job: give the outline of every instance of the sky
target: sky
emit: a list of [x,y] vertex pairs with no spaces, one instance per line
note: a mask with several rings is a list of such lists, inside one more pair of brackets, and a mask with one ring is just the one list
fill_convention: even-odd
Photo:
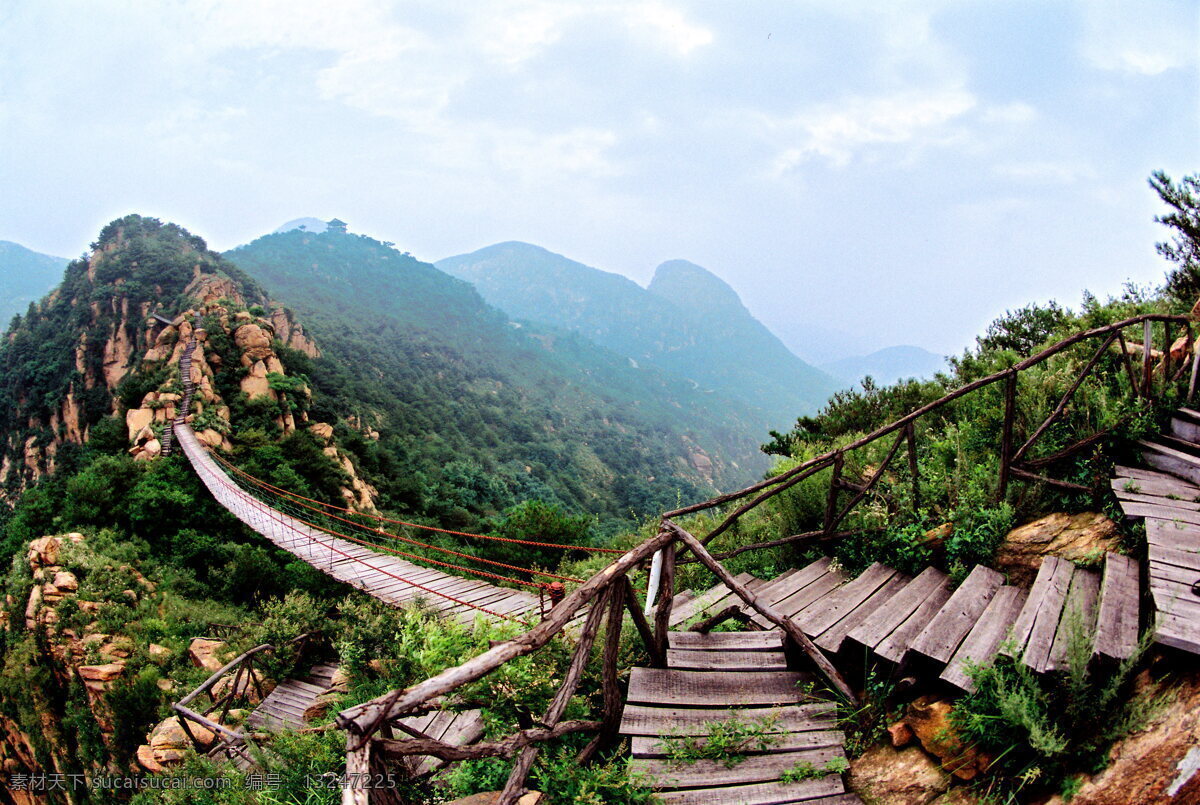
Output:
[[734,286],[750,309],[803,357],[819,360],[901,344],[957,353],[998,314],[1037,300],[1077,304],[1085,287],[1104,297],[1127,283],[1159,283],[1167,266],[1153,248],[1167,233],[1153,219],[1162,207],[1145,180],[1157,168],[1175,177],[1200,171],[1200,7],[1193,2],[897,0],[646,2],[543,0],[388,2],[384,0],[176,0],[154,3],[107,0],[0,0],[0,236],[42,252],[78,257],[107,221],[133,211],[177,222],[219,249],[233,248],[299,216],[335,217],[430,262],[505,240],[524,240],[646,284],[660,262],[681,257],[707,267]]

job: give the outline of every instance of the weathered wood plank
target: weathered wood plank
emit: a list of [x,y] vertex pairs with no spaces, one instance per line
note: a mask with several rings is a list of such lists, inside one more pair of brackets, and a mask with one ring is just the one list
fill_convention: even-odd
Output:
[[718,707],[787,704],[798,703],[802,698],[797,686],[808,677],[794,672],[711,672],[640,668],[633,668],[630,675],[627,702],[682,706],[707,706]]
[[901,663],[913,641],[928,625],[939,612],[949,599],[952,593],[949,577],[939,572],[941,580],[909,616],[875,647],[874,651],[878,656],[896,664]]
[[[814,602],[834,591],[846,581],[846,576],[839,570],[831,570],[821,576],[813,582],[777,604],[775,608],[784,617],[794,618],[796,614]],[[773,628],[773,624],[769,620],[757,612],[751,619],[751,623],[765,629]]]
[[[706,612],[716,611],[721,601],[731,595],[731,591],[723,584],[718,584],[678,607],[673,607],[669,624],[674,627],[687,621],[693,617]],[[755,578],[751,573],[742,573],[735,577],[744,584]]]
[[1165,564],[1185,570],[1196,571],[1200,572],[1200,552],[1191,550],[1165,546],[1151,543],[1148,547],[1148,559],[1151,564]]
[[1200,483],[1200,462],[1194,457],[1183,452],[1161,444],[1144,440],[1139,440],[1138,445],[1143,448],[1142,457],[1144,461],[1152,467],[1183,479],[1191,483]]
[[1148,480],[1169,481],[1184,483],[1174,476],[1163,472],[1142,467],[1132,467],[1120,465],[1115,465],[1114,470],[1115,475],[1120,478],[1127,478]]
[[[790,575],[781,581],[777,580],[763,587],[761,591],[762,597],[773,606],[777,607],[786,599],[820,578],[830,571],[832,563],[832,559],[828,557],[822,557]],[[749,607],[744,607],[743,612],[753,612]]]
[[[1039,664],[1045,662],[1074,568],[1071,563],[1056,556],[1045,556],[1023,608],[1012,628],[1013,642],[1012,650],[1005,649],[1005,653],[1014,656],[1026,655],[1031,659],[1037,654]],[[1037,649],[1030,649],[1030,643],[1036,631],[1037,637]]]
[[835,759],[845,757],[841,746],[775,754],[751,755],[732,768],[727,767],[724,762],[711,760],[698,760],[686,765],[677,765],[665,760],[642,758],[635,758],[629,762],[629,772],[634,775],[640,775],[657,788],[690,788],[706,786],[725,786],[778,780],[783,773],[801,763],[808,763],[818,768]]
[[690,789],[662,792],[656,795],[656,801],[665,805],[778,805],[803,802],[809,805],[861,805],[861,800],[855,795],[845,794],[843,781],[836,774],[789,784],[774,782],[728,787]]
[[847,635],[850,639],[868,648],[873,648],[882,642],[912,615],[923,602],[940,587],[945,588],[947,599],[949,595],[948,575],[933,567],[927,567],[889,600],[887,606],[876,609]]
[[958,589],[954,591],[943,607],[914,640],[908,652],[935,662],[944,664],[950,660],[954,652],[982,614],[997,591],[1004,584],[1004,575],[981,565],[974,568]]
[[836,653],[840,651],[848,634],[868,617],[878,610],[887,606],[892,598],[910,582],[911,577],[897,572],[865,600],[822,633],[815,640],[816,644],[825,650]]
[[1005,585],[998,590],[977,622],[960,645],[939,678],[967,692],[974,691],[974,684],[967,672],[969,663],[978,666],[987,666],[991,664],[1000,646],[1008,636],[1026,600],[1028,593],[1025,589]]
[[1200,528],[1192,525],[1154,518],[1145,519],[1148,544],[1169,548],[1190,551],[1200,550]]
[[1136,560],[1119,554],[1107,553],[1101,585],[1094,650],[1094,654],[1113,660],[1123,660],[1132,655],[1138,643],[1140,581],[1140,566]]
[[1082,629],[1088,644],[1093,646],[1097,605],[1100,583],[1100,575],[1095,571],[1076,567],[1045,669],[1036,670],[1056,671],[1067,670],[1069,666],[1069,650],[1073,629]]
[[1198,510],[1160,504],[1152,504],[1130,501],[1121,501],[1121,507],[1127,516],[1136,517],[1154,518],[1172,522],[1178,522],[1193,525],[1200,525],[1200,514]]
[[695,651],[766,651],[782,649],[783,643],[783,632],[777,631],[728,632],[713,632],[705,634],[690,632],[669,632],[668,643],[670,648]]
[[667,649],[667,667],[682,670],[753,671],[785,671],[789,668],[783,651],[716,652]]
[[897,573],[894,569],[875,562],[861,574],[802,610],[794,617],[806,634],[819,635],[827,630],[865,601]]
[[770,724],[767,731],[772,733],[832,728],[835,723],[836,709],[830,702],[818,702],[808,704],[765,707],[695,709],[650,706],[630,703],[625,706],[619,732],[623,735],[659,736],[670,733],[682,735],[706,735],[712,722],[728,721],[733,718]]
[[[807,731],[779,733],[760,743],[752,743],[747,745],[744,752],[756,754],[771,754],[829,747],[841,747],[845,739],[844,734],[840,730],[824,729]],[[662,758],[667,756],[671,749],[673,737],[649,736],[634,736],[631,740],[631,755],[636,758]],[[707,742],[702,737],[694,742],[702,746]]]

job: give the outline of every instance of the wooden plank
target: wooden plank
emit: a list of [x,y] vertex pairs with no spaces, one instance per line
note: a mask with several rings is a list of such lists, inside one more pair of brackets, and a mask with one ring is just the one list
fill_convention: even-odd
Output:
[[1121,501],[1121,507],[1127,516],[1138,517],[1155,518],[1171,522],[1177,522],[1192,525],[1200,525],[1200,511],[1184,508],[1159,504],[1150,504],[1128,501]]
[[1155,639],[1158,643],[1196,654],[1200,654],[1200,628],[1195,620],[1189,620],[1177,617],[1168,613],[1158,612],[1155,619]]
[[[796,614],[814,602],[834,591],[846,581],[846,576],[839,570],[831,570],[823,575],[813,582],[777,604],[775,610],[785,617],[794,618]],[[750,622],[762,628],[774,628],[773,624],[766,618],[760,614],[756,613]]]
[[633,668],[630,675],[627,702],[677,706],[707,706],[718,707],[787,704],[798,703],[802,698],[797,686],[808,677],[794,672],[711,672],[642,668]]
[[1152,497],[1170,499],[1175,498],[1185,501],[1196,501],[1200,496],[1200,488],[1173,478],[1169,480],[1147,479],[1114,478],[1109,482],[1114,494],[1119,498],[1141,495]]
[[972,692],[975,686],[968,673],[968,663],[985,667],[991,665],[1000,646],[1009,636],[1012,627],[1025,603],[1028,593],[1025,589],[1006,585],[998,590],[977,622],[960,645],[941,675],[941,679],[967,692]]
[[831,728],[836,722],[836,707],[828,701],[807,704],[767,707],[697,709],[681,709],[670,707],[659,707],[630,703],[625,706],[619,732],[623,735],[657,736],[670,733],[682,735],[706,735],[712,722],[727,721],[735,717],[745,720],[769,723],[768,732],[786,732]]
[[[844,735],[841,731],[827,729],[802,732],[790,732],[773,735],[761,744],[748,743],[744,750],[748,754],[771,754],[829,747],[841,747],[844,741]],[[643,758],[659,758],[666,757],[671,749],[674,736],[634,736],[631,740],[631,756]],[[701,738],[694,742],[701,746],[707,742]]]
[[1175,476],[1191,483],[1200,483],[1200,467],[1194,457],[1164,445],[1143,440],[1139,440],[1137,444],[1143,448],[1142,457],[1145,462],[1154,468]]
[[828,775],[824,777],[787,784],[779,782],[772,782],[739,786],[666,791],[656,794],[655,801],[664,805],[778,805],[803,802],[812,805],[861,805],[861,801],[857,796],[844,794],[844,785],[839,775]]
[[1123,660],[1132,655],[1138,642],[1140,579],[1140,567],[1138,562],[1132,558],[1113,553],[1107,553],[1101,585],[1094,650],[1094,654],[1113,660]]
[[862,574],[806,607],[796,615],[795,619],[804,631],[811,636],[823,633],[866,600],[895,575],[897,571],[877,562],[867,568]]
[[765,651],[735,652],[695,651],[668,649],[667,656],[667,666],[674,669],[687,670],[754,671],[788,671],[786,658],[782,650],[777,652]]
[[[789,575],[785,578],[781,576],[771,583],[762,588],[761,594],[771,606],[776,606],[790,596],[798,592],[830,571],[832,563],[832,559],[828,557],[822,557],[817,560]],[[742,610],[749,613],[753,610],[747,606]]]
[[1076,624],[1082,630],[1090,646],[1093,645],[1095,630],[1097,603],[1100,585],[1100,573],[1082,568],[1077,568],[1072,578],[1071,584],[1045,670],[1052,671],[1069,670],[1069,649],[1072,631]]
[[1184,483],[1174,476],[1163,472],[1141,467],[1130,467],[1117,464],[1114,468],[1115,475],[1120,478],[1127,478],[1147,480],[1170,481]]
[[873,613],[887,606],[891,599],[911,581],[911,577],[897,572],[864,601],[815,639],[816,644],[827,651],[835,653],[840,651],[847,635]]
[[1193,550],[1182,549],[1155,544],[1148,544],[1148,559],[1150,563],[1170,565],[1181,569],[1200,572],[1200,552]]
[[850,639],[868,648],[873,648],[880,643],[916,611],[919,606],[939,587],[946,587],[949,597],[948,576],[932,566],[925,569],[889,600],[887,606],[876,609],[847,635]]
[[[677,608],[673,607],[669,624],[673,627],[683,623],[696,616],[706,612],[710,613],[715,612],[721,601],[731,595],[731,591],[723,584],[718,584]],[[748,573],[742,573],[734,578],[745,584],[756,577]]]
[[955,590],[942,608],[914,640],[908,652],[942,664],[950,660],[954,652],[982,614],[997,591],[1004,584],[1004,575],[980,565],[974,568],[959,588]]
[[1190,551],[1200,550],[1200,528],[1187,524],[1153,518],[1147,518],[1145,522],[1148,543],[1174,549]]
[[730,769],[723,761],[709,760],[698,760],[685,765],[678,765],[665,760],[642,758],[634,758],[628,763],[629,774],[643,777],[655,788],[689,788],[775,781],[786,771],[801,763],[807,763],[819,768],[837,758],[844,758],[841,746],[816,749],[765,755],[751,755]]
[[1074,569],[1071,563],[1056,556],[1044,556],[1033,585],[1021,612],[1012,628],[1013,648],[1003,650],[1008,656],[1020,656],[1024,653],[1032,655],[1028,647],[1033,634],[1037,630],[1039,662],[1044,662],[1041,645],[1045,644],[1045,651],[1048,655],[1049,647]]
[[775,631],[729,632],[712,632],[705,634],[690,632],[668,632],[668,643],[670,648],[697,651],[765,651],[781,649],[783,645],[783,632]]
[[936,578],[940,578],[940,583],[933,587],[929,594],[910,615],[905,618],[888,636],[875,646],[874,650],[877,656],[896,664],[901,664],[912,642],[926,627],[948,601],[952,593],[949,577],[938,570]]
[[[1195,502],[1192,498],[1185,499],[1178,495],[1173,494],[1167,495],[1154,495],[1128,492],[1123,490],[1116,493],[1124,511],[1126,504],[1140,504],[1144,506],[1153,506],[1190,511],[1200,511],[1200,503]],[[1127,516],[1147,516],[1126,511]],[[1172,519],[1170,514],[1163,515],[1163,519]]]

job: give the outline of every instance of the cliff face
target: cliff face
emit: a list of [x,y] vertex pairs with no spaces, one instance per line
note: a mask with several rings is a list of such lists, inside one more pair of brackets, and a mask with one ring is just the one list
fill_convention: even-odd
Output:
[[[198,389],[192,412],[197,433],[209,446],[229,448],[230,418],[245,404],[255,405],[254,414],[268,416],[284,437],[307,422],[311,391],[304,379],[291,376],[279,350],[316,358],[321,351],[289,310],[271,302],[259,286],[183,229],[132,215],[106,226],[87,258],[67,266],[62,285],[15,322],[0,348],[0,499],[13,499],[29,485],[55,469],[64,446],[85,444],[96,426],[114,415],[124,421],[129,450],[136,460],[152,460],[162,453],[164,428],[174,419],[182,391],[178,370],[179,357],[196,336],[191,372]],[[358,479],[351,461],[341,454],[329,458],[350,475],[342,497],[358,506],[373,506],[373,489]]]

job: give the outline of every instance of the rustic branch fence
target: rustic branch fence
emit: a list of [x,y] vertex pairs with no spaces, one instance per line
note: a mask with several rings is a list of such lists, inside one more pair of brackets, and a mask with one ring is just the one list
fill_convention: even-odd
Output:
[[[196,749],[204,751],[219,748],[231,757],[235,754],[254,767],[258,765],[245,749],[248,739],[244,733],[223,724],[236,701],[247,701],[252,687],[260,700],[265,696],[262,675],[255,672],[255,658],[261,655],[278,651],[274,644],[262,644],[241,654],[217,670],[195,689],[172,705],[172,709],[178,714],[181,726]],[[299,655],[303,653],[315,635],[308,632],[284,643],[281,647],[295,647]],[[192,728],[193,724],[214,734],[216,745],[200,740]],[[218,683],[232,674],[232,681],[220,694],[214,693]],[[207,697],[207,708],[198,711],[202,697]]]
[[[1171,327],[1178,324],[1185,334],[1182,355],[1193,353],[1194,339],[1189,319],[1151,313],[1078,333],[1001,371],[973,381],[863,437],[745,489],[665,513],[656,535],[635,547],[564,597],[535,627],[427,680],[340,712],[336,724],[347,733],[347,784],[343,805],[389,802],[388,793],[368,788],[371,775],[386,762],[423,754],[451,761],[491,757],[517,759],[498,805],[512,805],[520,796],[541,744],[577,732],[595,734],[577,758],[582,764],[615,740],[622,709],[617,655],[621,629],[628,616],[654,667],[664,667],[678,563],[701,562],[743,602],[732,610],[753,610],[781,629],[789,644],[807,655],[832,687],[852,702],[856,697],[841,675],[797,625],[760,600],[723,567],[720,561],[740,553],[805,540],[832,540],[858,533],[840,528],[850,513],[869,496],[904,448],[913,501],[922,499],[915,423],[964,396],[997,383],[1003,383],[1004,415],[998,449],[1000,460],[995,494],[1003,499],[1013,478],[1078,491],[1088,488],[1036,472],[1097,443],[1107,432],[1094,433],[1044,457],[1028,458],[1029,451],[1064,414],[1073,396],[1115,344],[1134,396],[1154,398],[1156,377],[1161,377],[1160,392],[1179,381],[1191,365],[1186,399],[1194,397],[1200,351],[1173,367]],[[400,719],[451,702],[454,692],[516,658],[538,651],[582,616],[583,620],[565,678],[539,723],[526,723],[504,740],[454,747],[396,723]],[[831,469],[821,529],[737,548],[715,556],[707,546],[748,511],[826,468]],[[1017,443],[1015,426],[1019,374],[1079,343],[1097,340],[1101,343],[1049,414],[1022,443]],[[601,655],[602,711],[598,720],[561,721],[602,630],[605,634]],[[869,476],[856,482],[843,477],[847,456],[890,437],[886,455]],[[701,539],[677,525],[676,518],[725,506],[744,500]],[[656,567],[644,614],[628,574],[652,563]],[[1123,330],[1142,326],[1141,369],[1135,370]],[[724,610],[690,628],[703,632],[731,613]],[[1154,323],[1162,324],[1163,349],[1155,352],[1151,346]]]

